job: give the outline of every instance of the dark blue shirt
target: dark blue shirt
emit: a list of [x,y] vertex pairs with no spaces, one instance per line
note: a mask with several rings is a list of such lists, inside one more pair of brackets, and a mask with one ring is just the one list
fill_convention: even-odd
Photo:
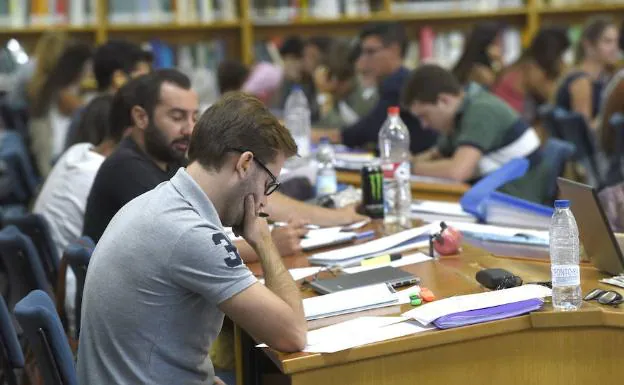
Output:
[[[342,132],[342,143],[350,147],[360,147],[373,145],[377,149],[378,135],[379,131],[387,117],[387,109],[391,106],[399,106],[401,91],[409,76],[409,70],[401,66],[400,69],[383,80],[379,88],[379,101],[370,112],[353,125],[344,128]],[[412,153],[418,153],[428,149],[436,143],[437,136],[435,132],[430,130],[424,130],[421,126],[420,121],[409,112],[401,110],[401,118],[406,125],[410,133],[410,148]]]
[[[568,111],[572,111],[572,98],[570,92],[570,85],[575,81],[581,78],[590,76],[585,72],[579,71],[571,73],[565,77],[556,93],[555,100],[556,106],[564,109]],[[600,108],[604,86],[604,82],[600,80],[592,81],[592,119],[598,115]]]

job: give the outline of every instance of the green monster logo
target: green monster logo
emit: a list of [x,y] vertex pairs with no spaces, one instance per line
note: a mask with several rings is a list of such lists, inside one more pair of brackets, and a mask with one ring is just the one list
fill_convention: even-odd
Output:
[[372,191],[371,193],[373,201],[378,201],[382,199],[383,183],[383,175],[379,171],[375,173],[369,174],[369,179]]

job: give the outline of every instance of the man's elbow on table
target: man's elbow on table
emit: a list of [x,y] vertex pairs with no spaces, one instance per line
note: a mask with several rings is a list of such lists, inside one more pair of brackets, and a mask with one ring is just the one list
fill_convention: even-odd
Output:
[[279,351],[284,352],[298,352],[302,351],[305,347],[307,342],[307,326],[297,326],[293,325],[293,326],[284,330],[276,340],[273,344],[267,342],[267,345]]

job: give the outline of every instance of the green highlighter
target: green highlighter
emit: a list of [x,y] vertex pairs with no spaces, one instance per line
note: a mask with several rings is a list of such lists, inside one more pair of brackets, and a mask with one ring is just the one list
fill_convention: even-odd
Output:
[[420,298],[414,298],[416,299],[411,299],[410,304],[413,306],[420,306],[422,303],[422,299]]

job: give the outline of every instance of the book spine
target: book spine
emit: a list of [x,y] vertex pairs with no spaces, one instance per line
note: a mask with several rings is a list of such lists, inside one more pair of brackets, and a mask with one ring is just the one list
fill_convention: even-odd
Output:
[[201,21],[204,22],[210,22],[214,20],[214,12],[213,7],[212,0],[199,0],[200,16]]
[[177,0],[176,3],[176,19],[177,23],[181,24],[185,24],[187,22],[188,16],[188,4],[189,6],[188,0]]
[[56,0],[56,18],[55,22],[58,23],[63,24],[67,24],[69,20],[68,17],[68,4],[67,4],[69,0]]
[[27,23],[27,5],[21,0],[10,0],[9,7],[11,18],[11,26],[16,27],[24,27]]

